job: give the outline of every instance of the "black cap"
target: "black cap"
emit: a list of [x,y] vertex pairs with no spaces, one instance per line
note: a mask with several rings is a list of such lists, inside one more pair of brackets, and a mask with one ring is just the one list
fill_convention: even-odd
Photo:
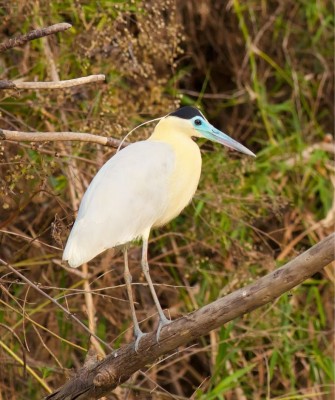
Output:
[[168,116],[173,116],[178,117],[184,119],[191,119],[197,116],[199,116],[203,118],[205,118],[204,116],[197,108],[189,106],[184,106],[186,107],[182,107],[175,111],[169,114]]

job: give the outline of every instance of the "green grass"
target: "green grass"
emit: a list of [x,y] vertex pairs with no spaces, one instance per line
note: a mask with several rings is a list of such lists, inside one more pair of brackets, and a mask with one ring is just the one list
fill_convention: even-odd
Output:
[[[174,317],[202,306],[266,274],[320,240],[333,230],[325,220],[333,205],[334,172],[332,154],[323,147],[333,129],[332,72],[334,19],[330,2],[305,0],[279,3],[234,0],[230,5],[205,3],[210,11],[207,16],[194,0],[182,9],[165,0],[156,10],[151,3],[124,1],[78,2],[19,2],[4,13],[0,41],[34,27],[63,21],[72,22],[73,28],[48,40],[60,77],[66,79],[96,73],[106,73],[108,83],[59,92],[1,92],[0,128],[17,130],[68,130],[90,132],[120,138],[138,123],[167,113],[181,103],[199,105],[214,125],[246,144],[258,156],[254,160],[227,151],[202,141],[203,171],[199,189],[189,207],[166,227],[153,232],[150,249],[151,271],[154,282],[166,286],[158,287],[159,297]],[[161,388],[182,399],[327,399],[334,389],[334,365],[331,344],[333,329],[333,286],[326,273],[320,273],[274,302],[226,325],[148,370],[144,381],[141,375],[121,388],[121,398],[149,395],[164,399]],[[69,175],[73,169],[84,189],[98,168],[113,153],[96,145],[43,143],[37,145],[0,143],[1,163],[1,256],[42,287],[88,325],[88,318],[82,277],[65,271],[57,264],[73,218],[76,201],[82,194]],[[46,394],[46,386],[56,388],[67,380],[62,368],[77,368],[84,360],[89,343],[87,335],[54,306],[0,267],[0,311],[1,361],[7,368],[0,368],[0,398],[40,398]],[[118,347],[132,339],[131,320],[123,284],[122,257],[105,254],[89,264],[98,336]],[[1,79],[49,80],[49,60],[45,58],[43,41],[37,40],[27,45],[4,53],[0,69]],[[146,287],[134,284],[139,320],[155,313]],[[130,265],[136,282],[143,282],[136,246],[131,251]],[[21,364],[22,348],[11,332],[15,332],[26,348],[28,370],[26,378]],[[134,132],[133,141],[149,136],[152,126]],[[154,327],[156,321],[152,318],[141,325],[146,332]]]

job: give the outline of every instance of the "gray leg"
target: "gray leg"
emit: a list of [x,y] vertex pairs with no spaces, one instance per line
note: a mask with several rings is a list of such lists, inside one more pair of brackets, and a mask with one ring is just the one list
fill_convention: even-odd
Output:
[[132,278],[129,270],[128,261],[127,249],[125,247],[124,252],[124,277],[126,285],[131,311],[133,321],[134,329],[134,333],[136,341],[135,342],[135,351],[137,352],[140,340],[146,334],[141,331],[136,315],[136,313],[133,298],[131,283],[132,283]]
[[160,304],[156,293],[149,273],[149,267],[147,259],[148,245],[148,238],[143,238],[142,259],[142,269],[148,284],[154,301],[157,309],[158,311],[160,321],[159,324],[156,337],[157,337],[157,341],[159,340],[160,332],[163,326],[168,325],[171,321],[165,315],[162,309]]

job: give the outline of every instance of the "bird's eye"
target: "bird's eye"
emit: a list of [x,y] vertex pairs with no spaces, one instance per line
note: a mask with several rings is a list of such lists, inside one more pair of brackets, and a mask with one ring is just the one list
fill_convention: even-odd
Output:
[[203,122],[199,119],[197,119],[194,121],[195,125],[200,126],[202,123]]

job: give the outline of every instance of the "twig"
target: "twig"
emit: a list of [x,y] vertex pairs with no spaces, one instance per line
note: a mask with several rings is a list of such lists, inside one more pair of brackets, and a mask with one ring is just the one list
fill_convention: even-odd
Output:
[[236,91],[231,94],[221,93],[203,93],[196,91],[183,89],[179,91],[183,94],[185,94],[193,97],[197,97],[201,96],[202,98],[215,99],[221,100],[222,99],[233,99],[245,96],[245,98],[247,93],[244,89]]
[[299,284],[322,269],[335,259],[335,234],[332,234],[282,267],[259,279],[255,282],[211,303],[196,311],[174,321],[162,329],[158,344],[156,338],[156,332],[150,333],[143,337],[139,345],[138,353],[134,349],[134,343],[126,345],[109,355],[103,360],[89,366],[83,366],[73,378],[45,399],[49,400],[98,399],[110,392],[125,381],[138,370],[153,362],[159,357],[187,343],[204,335],[228,322],[270,302]]
[[62,310],[63,312],[71,318],[78,324],[87,332],[97,340],[105,346],[111,351],[113,351],[112,347],[97,336],[92,332],[91,333],[90,329],[73,314],[70,312],[57,301],[42,290],[36,285],[27,278],[4,260],[0,258],[0,263],[5,266],[21,279],[26,282],[29,286],[33,288]]
[[26,376],[26,354],[26,349],[20,338],[12,328],[2,323],[0,323],[0,327],[1,327],[9,331],[15,338],[19,344],[22,350],[22,356],[23,366],[24,376]]
[[[88,269],[88,265],[86,262],[82,267],[83,273],[85,277],[84,280],[84,295],[86,307],[86,311],[88,319],[88,326],[91,332],[96,333],[96,310],[93,299],[93,295],[90,287],[90,283],[88,278],[89,274]],[[98,342],[94,336],[91,336],[90,340],[93,347],[96,353],[102,356],[106,356],[106,353],[99,342]]]
[[313,144],[309,146],[304,150],[303,150],[301,154],[298,154],[285,160],[285,162],[288,166],[293,167],[296,163],[300,162],[300,161],[304,163],[311,157],[312,153],[316,150],[320,150],[333,154],[335,154],[335,150],[334,143],[333,141],[329,143],[327,142],[321,142]]
[[[30,132],[12,131],[0,129],[0,140],[9,140],[18,142],[25,141],[33,142],[56,141],[75,141],[90,142],[99,144],[110,147],[116,148],[120,145],[121,141],[113,138],[100,136],[94,134],[74,132]],[[126,142],[124,145],[127,146]]]
[[105,80],[105,75],[101,74],[96,75],[91,75],[84,77],[77,78],[68,80],[57,81],[35,82],[26,82],[19,80],[14,81],[8,80],[4,80],[0,81],[0,89],[33,89],[37,90],[44,89],[60,89],[73,87],[90,83],[96,82],[100,82]]
[[58,23],[51,26],[44,28],[37,29],[32,31],[27,34],[17,36],[4,42],[0,44],[0,53],[1,53],[11,48],[22,46],[29,41],[50,35],[62,31],[64,31],[72,27],[72,25],[68,23]]
[[16,87],[13,81],[7,80],[0,80],[0,90],[3,89],[15,89]]

